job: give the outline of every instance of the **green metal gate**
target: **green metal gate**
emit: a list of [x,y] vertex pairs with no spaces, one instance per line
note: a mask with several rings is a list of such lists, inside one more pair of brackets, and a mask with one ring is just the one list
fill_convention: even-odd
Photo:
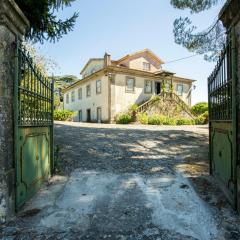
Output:
[[236,207],[237,201],[237,146],[236,142],[237,136],[237,127],[236,108],[237,110],[236,99],[237,61],[235,34],[233,29],[228,35],[227,43],[217,64],[217,65],[208,80],[209,100],[209,126],[210,132],[209,136],[210,140],[210,164],[211,174],[219,181],[222,188],[233,206]]
[[14,102],[15,110],[15,147],[16,191],[16,210],[18,210],[28,199],[32,197],[39,188],[42,182],[48,178],[53,168],[53,84],[48,79],[44,77],[35,65],[30,55],[22,44],[18,42],[16,54],[16,64],[17,68],[16,75],[16,79],[14,88],[15,104]]

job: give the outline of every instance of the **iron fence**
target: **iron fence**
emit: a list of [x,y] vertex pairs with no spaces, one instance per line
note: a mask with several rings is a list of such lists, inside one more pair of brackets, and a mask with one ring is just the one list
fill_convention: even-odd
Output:
[[48,78],[44,77],[36,64],[34,63],[32,58],[27,50],[25,46],[18,42],[17,50],[18,62],[18,92],[18,126],[48,126],[53,124],[52,118],[53,100],[53,84]]
[[232,68],[231,70],[232,62],[232,58],[231,39],[229,39],[221,54],[221,55],[214,70],[208,79],[209,101],[209,121],[217,120],[222,121],[228,121],[232,120]]

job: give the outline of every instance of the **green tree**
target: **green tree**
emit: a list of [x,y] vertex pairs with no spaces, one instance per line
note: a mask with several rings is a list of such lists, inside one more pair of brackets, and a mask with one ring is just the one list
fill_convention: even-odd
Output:
[[204,102],[202,102],[195,104],[192,108],[192,112],[197,115],[199,115],[203,114],[208,111],[208,103]]
[[60,109],[62,108],[63,96],[62,90],[72,84],[79,80],[76,76],[72,75],[65,75],[63,76],[55,76],[53,77],[54,83],[54,90],[55,88],[54,97],[54,105],[55,109]]
[[29,55],[39,71],[45,76],[49,75],[47,74],[51,72],[52,72],[58,68],[59,68],[58,64],[54,60],[43,55],[39,53],[39,52],[33,44],[25,42],[22,43],[24,47],[29,54]]
[[18,5],[30,22],[31,27],[27,30],[26,38],[35,42],[43,42],[44,40],[53,41],[53,42],[58,40],[65,34],[66,34],[73,29],[75,23],[78,16],[78,13],[75,12],[71,17],[64,20],[58,18],[56,14],[59,10],[61,10],[66,7],[70,6],[76,0],[15,0]]
[[[176,43],[188,49],[188,50],[197,54],[204,54],[204,58],[207,60],[216,60],[218,57],[221,50],[222,50],[226,40],[225,30],[222,24],[218,19],[212,22],[212,25],[206,29],[202,31],[198,31],[196,26],[193,25],[191,19],[187,17],[180,17],[174,21],[174,30],[173,30]],[[207,10],[223,2],[219,0],[171,0],[171,3],[175,8],[183,10],[188,9],[190,10],[191,14],[196,14]]]

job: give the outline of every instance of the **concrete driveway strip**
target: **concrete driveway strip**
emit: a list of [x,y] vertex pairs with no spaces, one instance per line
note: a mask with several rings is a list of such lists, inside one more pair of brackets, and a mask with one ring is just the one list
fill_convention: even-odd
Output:
[[[5,237],[18,237],[15,239],[110,239],[143,240],[147,239],[182,240],[186,239],[209,240],[234,239],[239,232],[239,218],[235,216],[227,202],[220,209],[219,204],[223,202],[223,197],[208,173],[207,150],[207,126],[163,127],[130,125],[126,126],[118,125],[85,124],[75,123],[59,123],[55,124],[55,142],[58,146],[59,154],[58,175],[54,176],[24,208],[17,218],[13,222],[2,228],[1,239],[9,239]],[[207,185],[210,191],[206,190]]]

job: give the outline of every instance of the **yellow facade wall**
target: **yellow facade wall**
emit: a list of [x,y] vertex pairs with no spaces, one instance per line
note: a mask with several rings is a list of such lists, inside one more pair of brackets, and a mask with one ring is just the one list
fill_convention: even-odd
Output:
[[140,70],[144,70],[143,67],[143,63],[145,62],[150,64],[150,71],[148,72],[155,72],[160,70],[162,68],[158,69],[150,62],[143,57],[135,59],[134,59],[129,62],[129,68],[134,69]]

